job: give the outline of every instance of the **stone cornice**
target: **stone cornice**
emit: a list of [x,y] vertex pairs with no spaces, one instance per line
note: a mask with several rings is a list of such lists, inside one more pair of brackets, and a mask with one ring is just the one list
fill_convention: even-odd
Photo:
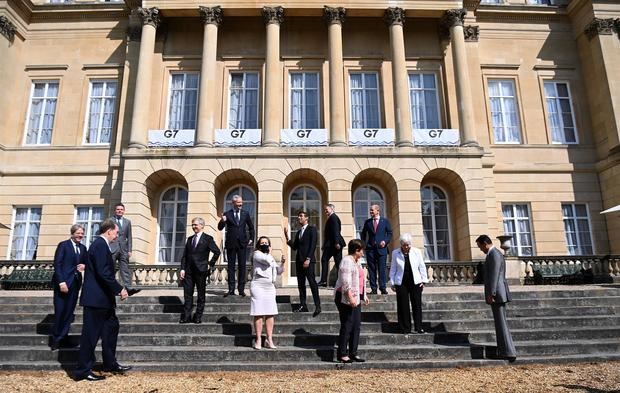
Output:
[[136,13],[142,20],[143,25],[150,25],[156,28],[160,25],[161,22],[159,9],[156,7],[149,8],[145,8],[141,7],[136,9]]
[[468,26],[464,26],[464,33],[465,41],[476,42],[479,40],[479,35],[480,31],[479,26],[467,25]]
[[612,35],[615,28],[615,23],[614,19],[610,18],[605,19],[597,18],[593,18],[589,25],[585,28],[584,33],[589,39],[592,39],[598,35]]
[[265,25],[272,24],[282,24],[284,20],[284,8],[281,6],[274,7],[262,7],[262,14],[264,21]]
[[328,25],[331,24],[338,24],[342,25],[344,23],[346,16],[346,9],[343,7],[339,7],[335,8],[335,7],[324,6],[323,16],[325,21]]
[[15,26],[6,16],[2,15],[0,15],[0,34],[7,38],[9,42],[13,41],[17,30]]
[[199,10],[201,17],[202,22],[205,24],[214,24],[220,26],[222,22],[223,15],[223,11],[221,6],[208,7],[200,6]]
[[405,21],[406,16],[406,12],[403,8],[395,7],[390,7],[385,10],[384,19],[385,23],[389,26],[396,24],[403,26]]

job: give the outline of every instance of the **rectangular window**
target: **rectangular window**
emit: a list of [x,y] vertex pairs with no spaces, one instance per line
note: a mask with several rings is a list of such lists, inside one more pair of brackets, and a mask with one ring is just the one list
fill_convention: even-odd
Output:
[[75,223],[82,225],[85,229],[85,235],[81,243],[87,247],[91,244],[99,229],[99,225],[104,219],[104,207],[81,206],[76,208],[75,215]]
[[554,2],[551,0],[528,0],[528,4],[541,5],[553,5]]
[[351,126],[356,129],[363,128],[380,128],[379,114],[379,102],[378,75],[375,73],[350,73],[350,80],[351,108]]
[[504,2],[504,0],[481,0],[480,4],[503,4]]
[[14,209],[14,215],[10,253],[10,260],[35,260],[36,258],[42,210],[40,207],[22,207]]
[[514,81],[510,80],[489,80],[488,84],[493,132],[495,143],[517,144],[521,143],[520,136],[520,128]]
[[307,73],[296,73],[290,73],[290,128],[295,129],[305,128],[310,129],[314,129],[319,128],[320,119],[319,112],[319,74],[315,72]]
[[527,204],[502,204],[504,233],[512,236],[512,249],[510,250],[512,255],[525,256],[530,256],[534,255],[531,228],[529,209]]
[[576,132],[571,99],[568,84],[563,82],[546,81],[544,84],[545,96],[547,105],[548,117],[548,122],[551,129],[552,139],[552,143],[565,144],[577,143]]
[[49,145],[51,142],[59,85],[58,81],[40,81],[32,83],[30,105],[27,117],[26,141],[25,145]]
[[562,206],[563,219],[565,228],[565,232],[568,250],[569,255],[593,255],[593,250],[589,219],[587,207],[585,204],[563,203]]
[[429,73],[411,73],[409,76],[409,85],[411,109],[412,121],[412,125],[413,129],[428,129],[441,128],[438,106],[439,106],[435,74]]
[[257,72],[240,72],[238,73],[231,73],[229,115],[228,128],[235,129],[258,129],[259,76]]
[[168,125],[167,129],[185,129],[196,130],[197,109],[199,78],[199,74],[195,73],[173,73],[171,77]]
[[110,144],[115,117],[117,88],[117,81],[92,80],[90,84],[85,141],[86,144]]

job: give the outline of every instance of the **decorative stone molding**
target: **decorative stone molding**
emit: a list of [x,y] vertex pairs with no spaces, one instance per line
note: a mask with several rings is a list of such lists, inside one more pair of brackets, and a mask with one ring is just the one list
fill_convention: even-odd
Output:
[[208,7],[200,6],[199,9],[202,20],[204,24],[214,24],[220,26],[222,22],[223,15],[223,11],[221,6]]
[[160,25],[161,22],[159,9],[155,7],[149,8],[145,8],[139,7],[141,8],[137,8],[137,14],[141,17],[143,25],[150,25],[156,28]]
[[385,10],[384,17],[385,23],[389,26],[396,24],[401,26],[404,25],[406,14],[405,10],[401,8],[397,7],[390,7]]
[[11,42],[13,41],[17,30],[15,26],[9,19],[2,15],[0,15],[0,33],[4,36]]
[[479,40],[479,33],[480,31],[479,26],[467,25],[469,26],[464,26],[464,33],[465,41],[476,42]]
[[334,8],[335,7],[324,6],[324,17],[325,21],[328,25],[331,24],[338,24],[342,25],[344,23],[346,15],[346,10],[344,7],[340,7]]
[[586,28],[584,32],[589,39],[592,39],[598,35],[612,35],[612,30],[614,27],[614,23],[615,23],[614,19],[609,18],[607,19],[594,18]]
[[446,40],[450,38],[450,28],[457,26],[463,26],[464,22],[464,18],[467,12],[465,8],[459,9],[452,9],[445,11],[445,12],[440,21],[440,37],[442,40]]
[[262,12],[265,24],[282,24],[284,20],[284,8],[281,6],[274,7],[263,7]]

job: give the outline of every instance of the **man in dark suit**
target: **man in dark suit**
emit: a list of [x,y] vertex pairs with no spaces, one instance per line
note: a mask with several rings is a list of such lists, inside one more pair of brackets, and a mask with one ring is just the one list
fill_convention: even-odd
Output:
[[242,209],[243,199],[238,195],[234,195],[231,200],[233,208],[222,214],[221,219],[218,224],[218,231],[226,228],[225,237],[225,245],[228,267],[228,291],[224,296],[234,295],[235,285],[235,266],[237,267],[238,277],[238,291],[240,296],[246,296],[244,290],[246,279],[246,267],[247,247],[252,245],[255,234],[253,224],[249,213]]
[[120,281],[128,291],[129,295],[131,296],[141,291],[140,289],[134,289],[132,286],[132,278],[133,274],[129,266],[129,259],[132,253],[132,228],[131,221],[124,217],[125,211],[125,206],[121,203],[115,204],[115,215],[110,219],[113,219],[119,228],[118,238],[109,245],[113,254],[113,261],[118,261],[120,277]]
[[71,238],[58,244],[54,257],[54,275],[52,281],[54,296],[53,300],[54,304],[54,326],[52,330],[50,348],[55,350],[62,346],[69,346],[67,339],[70,326],[74,319],[74,311],[77,304],[79,291],[82,284],[82,275],[88,258],[87,249],[81,242],[84,236],[84,229],[81,225],[75,224],[70,228]]
[[[197,217],[192,220],[192,228],[194,235],[188,237],[181,261],[180,279],[183,280],[184,294],[184,311],[178,323],[186,323],[193,322],[197,324],[202,323],[201,319],[204,311],[206,286],[206,281],[211,269],[215,264],[221,253],[212,237],[203,232],[205,223],[202,218]],[[194,286],[197,290],[197,304],[196,311],[193,318],[191,316],[193,305],[193,300]],[[213,255],[210,261],[209,258],[211,252]]]
[[324,230],[324,239],[322,249],[323,253],[321,259],[321,278],[318,284],[319,287],[326,287],[328,283],[329,261],[333,256],[335,263],[335,268],[337,273],[342,257],[342,249],[346,244],[341,234],[341,222],[339,218],[335,213],[335,207],[333,204],[329,204],[324,207],[324,211],[327,218]]
[[[386,268],[388,248],[392,235],[392,229],[390,223],[387,219],[380,216],[380,208],[377,204],[370,207],[370,213],[371,217],[365,221],[360,239],[366,243],[366,254],[371,290],[371,294],[377,294],[377,286],[378,286],[382,294],[387,294],[386,284],[387,280]],[[379,283],[377,284],[377,270],[379,274]]]
[[118,236],[118,227],[114,220],[108,219],[101,223],[99,231],[101,235],[95,239],[88,250],[88,258],[86,266],[84,283],[80,300],[80,305],[84,306],[83,317],[83,322],[77,368],[74,375],[75,380],[99,381],[106,378],[93,373],[92,369],[95,364],[95,349],[100,338],[102,342],[102,353],[104,370],[114,373],[123,373],[131,369],[131,366],[121,366],[116,359],[116,349],[119,330],[119,321],[115,312],[116,303],[115,296],[120,296],[121,300],[127,299],[128,295],[126,288],[117,282],[114,275],[114,263],[110,249],[110,243]]
[[486,235],[481,235],[476,239],[476,243],[479,248],[486,256],[484,267],[484,273],[485,299],[487,304],[491,305],[494,321],[497,344],[497,357],[513,363],[516,359],[516,350],[507,324],[505,307],[506,303],[511,301],[511,296],[505,276],[506,265],[503,255],[494,247],[490,238]]
[[315,267],[316,263],[315,250],[317,243],[317,231],[315,226],[308,224],[308,216],[306,212],[302,211],[298,213],[298,220],[300,228],[294,239],[289,240],[288,229],[284,226],[284,233],[287,244],[296,252],[296,272],[300,301],[300,307],[294,310],[296,312],[308,312],[306,301],[306,288],[305,283],[307,279],[310,286],[315,306],[313,317],[315,317],[321,313],[321,307],[318,286],[315,279]]

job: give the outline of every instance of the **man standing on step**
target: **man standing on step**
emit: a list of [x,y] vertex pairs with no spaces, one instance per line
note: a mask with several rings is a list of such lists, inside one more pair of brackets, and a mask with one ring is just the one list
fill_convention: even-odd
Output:
[[99,381],[106,378],[93,373],[92,369],[95,364],[95,349],[100,338],[102,342],[102,354],[104,371],[115,373],[123,373],[131,369],[131,366],[121,366],[116,359],[116,351],[119,328],[119,321],[115,312],[116,305],[115,296],[120,296],[121,300],[125,300],[129,296],[126,288],[116,281],[114,273],[114,263],[109,244],[118,237],[118,227],[114,220],[108,219],[101,223],[99,230],[100,234],[89,247],[84,280],[80,303],[83,307],[83,322],[78,359],[78,365],[74,375],[75,380]]
[[[185,247],[181,262],[180,278],[183,282],[184,292],[184,311],[178,323],[186,323],[193,322],[200,325],[204,309],[206,293],[206,280],[221,253],[214,240],[211,236],[203,232],[205,222],[201,217],[197,217],[192,220],[192,228],[194,235],[188,237]],[[193,306],[193,299],[194,287],[196,287],[197,293],[197,305],[193,319],[191,314]],[[214,255],[209,259],[211,253]]]
[[[365,221],[361,235],[361,240],[365,242],[366,246],[366,257],[367,261],[369,278],[371,289],[371,294],[377,294],[377,286],[383,295],[387,294],[386,284],[387,282],[387,256],[389,251],[388,246],[391,240],[392,234],[392,228],[389,221],[385,218],[380,216],[380,208],[377,204],[370,206],[370,218]],[[377,283],[377,271],[379,275],[379,283]]]
[[132,272],[129,267],[129,259],[132,253],[132,230],[131,221],[124,217],[125,211],[125,206],[121,203],[115,204],[115,215],[110,219],[113,219],[119,228],[118,238],[110,244],[113,255],[113,260],[118,262],[120,277],[120,281],[128,291],[129,297],[141,291],[140,289],[134,289],[132,285]]
[[497,351],[496,356],[501,359],[505,359],[512,363],[516,360],[516,350],[513,343],[512,337],[507,324],[506,315],[505,304],[511,301],[511,297],[505,275],[506,267],[505,259],[499,250],[493,246],[490,236],[482,235],[476,239],[476,243],[479,248],[486,256],[484,267],[484,275],[485,299],[487,304],[491,305],[495,328],[497,344]]
[[321,278],[318,284],[319,287],[327,287],[328,283],[329,267],[329,261],[333,256],[335,263],[335,269],[337,273],[342,259],[342,249],[346,244],[341,234],[341,222],[339,218],[335,213],[335,207],[333,204],[329,204],[324,207],[324,211],[327,218],[324,231],[324,239],[322,248],[321,267]]
[[78,224],[73,224],[70,229],[71,239],[60,242],[57,247],[54,257],[54,275],[52,281],[54,293],[53,301],[54,303],[54,326],[52,331],[50,348],[55,350],[62,346],[69,346],[67,338],[70,328],[75,316],[74,311],[77,304],[79,291],[82,284],[82,275],[88,258],[87,249],[81,242],[84,237],[84,228]]
[[241,195],[234,195],[231,200],[232,208],[222,214],[221,219],[218,224],[218,231],[226,228],[225,235],[225,245],[227,261],[228,277],[228,291],[224,296],[234,295],[235,285],[235,267],[237,267],[238,279],[237,283],[239,295],[243,297],[246,296],[244,289],[247,275],[246,268],[247,247],[252,245],[255,234],[253,224],[249,212],[242,209],[243,201]]

